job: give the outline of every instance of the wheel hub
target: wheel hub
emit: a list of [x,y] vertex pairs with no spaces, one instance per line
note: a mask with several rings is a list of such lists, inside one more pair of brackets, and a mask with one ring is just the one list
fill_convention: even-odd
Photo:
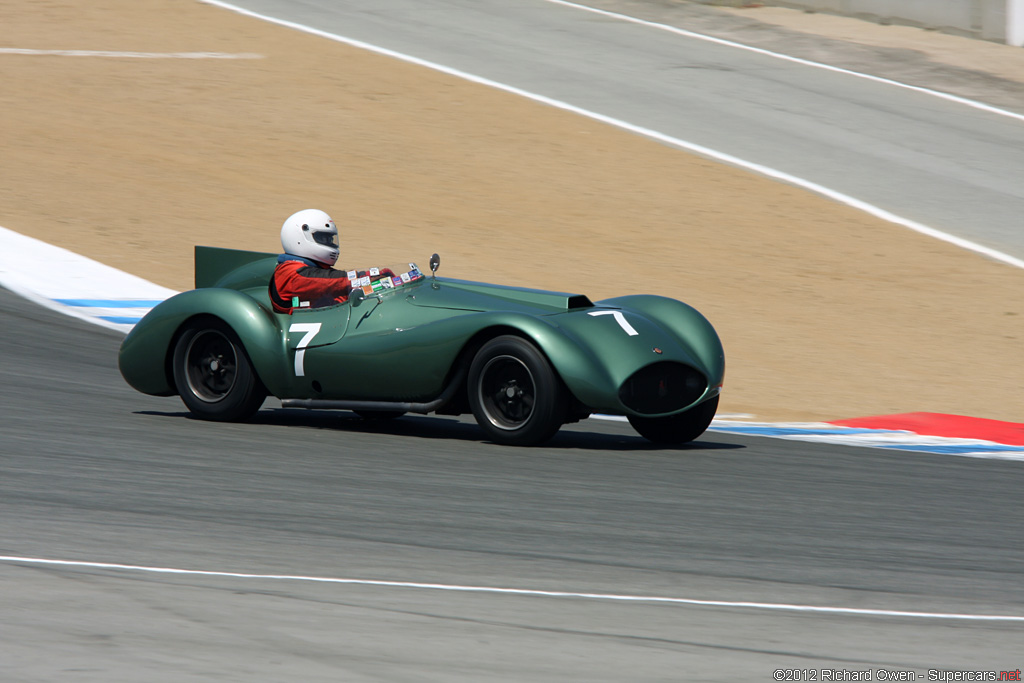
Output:
[[234,346],[222,333],[212,330],[207,330],[197,334],[189,343],[185,354],[186,376],[189,389],[195,397],[207,403],[214,403],[223,399],[233,388],[236,377],[235,366],[236,360]]
[[529,370],[521,360],[512,356],[500,356],[490,360],[482,370],[479,390],[486,417],[495,426],[504,430],[514,430],[523,426],[531,417],[535,400],[535,391],[533,378]]

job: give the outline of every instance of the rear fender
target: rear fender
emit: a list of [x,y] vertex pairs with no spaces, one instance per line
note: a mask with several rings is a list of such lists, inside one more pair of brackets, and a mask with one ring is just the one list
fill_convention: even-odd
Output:
[[177,393],[171,372],[171,359],[175,342],[183,325],[195,316],[208,315],[221,319],[238,334],[258,376],[271,393],[276,395],[287,382],[289,368],[284,350],[284,336],[272,313],[248,295],[229,289],[210,288],[187,291],[170,298],[158,305],[137,324],[122,343],[118,359],[120,372],[129,385],[141,392],[153,395],[169,396]]

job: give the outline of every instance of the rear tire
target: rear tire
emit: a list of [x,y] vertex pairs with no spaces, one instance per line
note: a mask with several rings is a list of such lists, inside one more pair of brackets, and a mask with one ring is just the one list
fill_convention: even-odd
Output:
[[479,425],[491,440],[499,444],[525,446],[539,444],[551,438],[563,424],[566,414],[566,391],[547,359],[533,344],[517,336],[507,335],[490,340],[478,351],[471,364],[468,375],[468,393],[471,409]]
[[189,411],[198,418],[215,421],[245,421],[257,412],[267,396],[267,391],[255,372],[238,337],[231,328],[220,320],[206,319],[189,323],[178,337],[173,356],[173,378],[178,392]]
[[650,441],[660,444],[678,444],[690,442],[702,435],[711,423],[716,413],[720,396],[716,396],[682,413],[665,417],[651,418],[628,416],[629,422],[639,434]]

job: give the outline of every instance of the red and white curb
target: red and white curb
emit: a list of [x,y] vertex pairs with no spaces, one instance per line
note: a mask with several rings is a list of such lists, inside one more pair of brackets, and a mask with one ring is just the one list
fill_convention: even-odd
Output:
[[1024,424],[1013,423],[937,413],[912,413],[908,414],[869,417],[820,423],[764,423],[730,420],[715,420],[709,430],[727,433],[763,436],[812,442],[878,448],[901,451],[913,451],[982,458],[1024,461]]
[[[714,419],[708,431],[830,444],[943,454],[981,458],[1024,461],[1024,424],[1011,423],[952,415],[931,413],[912,413],[903,415],[880,416],[828,422],[760,422],[744,418],[752,416],[721,414]],[[617,421],[627,421],[625,417],[594,414],[593,418]],[[920,416],[929,416],[924,425]]]
[[[0,286],[42,306],[83,320],[126,333],[154,306],[177,292],[69,251],[0,227]],[[770,423],[739,419],[747,416],[722,414],[713,421],[709,431],[824,443],[1008,460],[1024,461],[1024,424],[929,413],[913,413],[820,423]],[[59,272],[60,278],[45,280],[38,277],[40,263]],[[594,416],[600,418],[625,420],[609,416]]]

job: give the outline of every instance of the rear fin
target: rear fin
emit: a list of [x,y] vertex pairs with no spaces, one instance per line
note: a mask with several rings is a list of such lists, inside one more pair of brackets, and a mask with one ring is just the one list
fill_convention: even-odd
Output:
[[276,258],[277,254],[201,246],[195,246],[194,266],[195,272],[195,288],[214,287],[229,273],[243,266],[253,262],[269,258]]

